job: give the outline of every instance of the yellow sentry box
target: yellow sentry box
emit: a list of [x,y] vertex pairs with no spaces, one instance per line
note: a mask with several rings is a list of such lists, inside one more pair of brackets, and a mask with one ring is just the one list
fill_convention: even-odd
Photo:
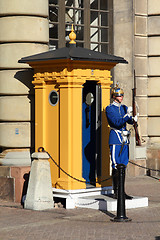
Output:
[[[34,70],[34,79],[33,83],[35,87],[35,151],[41,146],[47,151],[61,168],[70,175],[80,180],[79,182],[67,175],[56,166],[50,158],[52,187],[69,190],[86,188],[86,182],[88,177],[91,184],[93,177],[96,181],[95,186],[110,186],[112,181],[100,182],[109,177],[110,171],[110,161],[108,144],[109,130],[105,113],[105,108],[110,102],[110,85],[112,84],[110,70],[118,63],[127,63],[123,58],[111,55],[107,55],[87,49],[77,47],[74,41],[75,37],[72,30],[70,37],[72,37],[69,48],[67,47],[39,54],[23,58],[18,62],[23,63],[28,63]],[[96,126],[100,126],[98,131],[95,126],[95,134],[99,131],[94,144],[94,137],[92,137],[92,144],[86,155],[86,148],[90,145],[89,141],[85,147],[82,143],[82,139],[87,139],[90,134],[90,128],[92,128],[92,119],[91,112],[97,111],[97,106],[99,106],[99,113],[94,113],[97,118],[93,118]],[[86,85],[88,89],[93,85],[98,89],[94,93],[88,92],[86,97],[86,102],[83,101],[84,89]],[[93,101],[98,102],[94,109],[90,106]],[[90,153],[94,147],[98,149],[99,145],[99,150],[94,151],[94,154]],[[100,125],[97,125],[100,117]],[[85,105],[85,114],[84,112],[83,105]],[[100,93],[97,98],[96,96],[99,91]],[[83,132],[85,130],[85,136]],[[86,156],[89,156],[88,160]]]

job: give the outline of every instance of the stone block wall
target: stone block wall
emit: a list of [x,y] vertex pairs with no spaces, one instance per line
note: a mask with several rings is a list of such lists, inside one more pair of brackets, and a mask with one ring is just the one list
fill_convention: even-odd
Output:
[[138,110],[140,115],[139,116],[139,127],[140,133],[142,137],[146,142],[148,138],[147,129],[147,93],[148,71],[148,66],[147,68],[148,62],[148,50],[147,23],[147,0],[143,0],[141,1],[135,0],[133,5],[134,9],[134,23],[133,21],[134,29],[134,37],[133,35],[134,49],[133,53],[134,59],[134,64],[136,83],[137,90],[136,93],[137,94],[136,99],[139,108]]
[[13,167],[5,166],[0,166],[0,199],[8,201],[13,201],[19,203],[21,203],[23,195],[25,195],[27,190],[28,183],[30,170],[30,167],[21,167],[23,166],[18,167],[12,166]]
[[[148,103],[148,137],[149,137],[147,153],[147,166],[154,169],[160,169],[160,150],[159,152],[160,144],[160,107],[159,109],[160,101],[160,67],[159,69],[160,63],[160,48],[159,44],[160,38],[160,2],[157,0],[148,0]],[[155,176],[160,175],[160,172],[151,171],[151,174]]]
[[[144,141],[143,146],[147,148],[146,154],[146,158],[140,160],[138,155],[136,153],[137,149],[132,145],[134,154],[130,154],[135,157],[133,157],[132,161],[141,161],[143,166],[151,166],[159,169],[160,158],[158,153],[160,146],[160,107],[159,109],[160,101],[160,43],[159,45],[160,37],[160,1],[156,0],[137,0],[129,1],[122,0],[121,2],[114,0],[114,55],[120,55],[126,59],[129,64],[125,66],[121,66],[117,65],[114,71],[114,78],[115,82],[119,81],[125,92],[124,103],[129,106],[131,103],[131,90],[133,87],[134,70],[135,70],[135,74],[137,90],[136,101],[139,107],[139,127],[140,133]],[[131,175],[138,174],[135,169],[136,167],[132,166],[128,171]],[[154,156],[156,151],[156,157]]]
[[120,86],[120,87],[124,89],[124,103],[127,105],[131,105],[132,101],[131,97],[133,84],[133,56],[132,58],[133,50],[133,5],[132,1],[124,1],[114,0],[113,3],[113,21],[114,25],[113,30],[113,54],[119,56],[124,57],[128,62],[128,64],[118,64],[118,65],[114,67],[113,73],[113,77],[114,83],[115,83],[119,82]]
[[160,100],[160,67],[159,69],[160,61],[160,48],[159,44],[160,36],[160,2],[155,0],[152,1],[150,0],[148,2],[148,79],[149,77],[148,84],[148,135],[150,139],[150,145],[152,145],[152,149],[155,143],[155,139],[153,138],[156,138],[157,144],[158,142],[160,146],[160,123],[159,125],[160,117],[160,112],[159,108]]
[[[48,0],[11,0],[0,0],[0,27],[1,31],[0,38],[0,133],[1,131],[0,137],[1,159],[9,151],[16,149],[18,151],[28,151],[34,147],[34,89],[32,84],[33,76],[33,70],[26,64],[19,64],[17,61],[23,57],[43,52],[48,50],[49,35],[48,12]],[[14,166],[14,156],[12,164]],[[19,159],[19,161],[24,161],[24,159]]]

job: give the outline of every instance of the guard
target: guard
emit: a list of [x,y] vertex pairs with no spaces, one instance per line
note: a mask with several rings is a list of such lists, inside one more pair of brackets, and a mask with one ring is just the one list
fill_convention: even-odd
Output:
[[[113,187],[114,193],[112,198],[117,199],[118,193],[118,174],[117,165],[119,164],[123,164],[127,166],[129,159],[129,141],[130,133],[131,132],[126,129],[126,123],[131,124],[133,124],[132,109],[132,107],[126,107],[128,106],[122,104],[124,93],[122,89],[117,85],[113,88],[111,93],[111,97],[114,99],[113,103],[106,107],[106,114],[108,122],[110,126],[110,130],[109,143],[110,150],[112,163],[112,177]],[[125,192],[125,199],[132,199],[132,197],[128,196]],[[134,119],[135,120],[137,119],[137,115]]]

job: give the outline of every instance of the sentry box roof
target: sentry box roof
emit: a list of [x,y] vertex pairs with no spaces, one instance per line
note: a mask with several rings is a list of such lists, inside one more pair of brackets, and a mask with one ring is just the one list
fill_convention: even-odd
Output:
[[53,60],[64,59],[68,59],[76,61],[92,61],[105,62],[124,63],[128,63],[124,58],[113,55],[104,54],[102,53],[91,50],[84,48],[74,46],[76,45],[71,46],[71,44],[69,48],[66,47],[55,50],[53,50],[30,56],[22,58],[17,62],[21,63],[25,63],[41,61]]

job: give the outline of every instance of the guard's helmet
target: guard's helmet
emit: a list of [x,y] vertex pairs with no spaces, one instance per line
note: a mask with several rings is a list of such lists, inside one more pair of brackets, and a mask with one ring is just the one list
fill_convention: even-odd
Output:
[[124,92],[123,89],[121,89],[118,85],[117,83],[116,87],[112,88],[111,95],[112,99],[114,95],[116,97],[123,96],[124,96]]

